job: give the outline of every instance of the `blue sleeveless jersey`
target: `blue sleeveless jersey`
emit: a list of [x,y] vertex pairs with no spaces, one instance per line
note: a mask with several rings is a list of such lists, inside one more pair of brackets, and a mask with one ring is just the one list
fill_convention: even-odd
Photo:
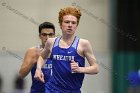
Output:
[[51,78],[49,82],[46,85],[46,90],[48,90],[48,89],[52,91],[53,90],[58,92],[45,92],[48,93],[81,93],[79,92],[74,92],[76,91],[80,91],[80,87],[81,88],[84,77],[84,73],[72,73],[71,68],[71,64],[70,66],[71,60],[77,61],[75,62],[79,62],[78,63],[80,67],[84,67],[85,65],[85,58],[81,57],[77,52],[77,47],[79,42],[79,38],[77,37],[76,36],[73,42],[69,48],[63,48],[59,47],[59,42],[61,38],[59,37],[58,39],[57,37],[54,43],[54,45],[52,49],[51,57],[50,57],[52,60],[52,66],[53,64],[52,69],[53,73]]
[[34,77],[37,65],[37,63],[35,64],[31,70],[32,82],[32,84],[31,88],[30,93],[45,93],[45,84],[47,81],[48,83],[48,81],[50,78],[52,74],[52,61],[49,59],[47,59],[47,61],[42,69],[42,71],[44,74],[44,75],[45,83],[44,83],[42,83],[42,82],[35,79]]

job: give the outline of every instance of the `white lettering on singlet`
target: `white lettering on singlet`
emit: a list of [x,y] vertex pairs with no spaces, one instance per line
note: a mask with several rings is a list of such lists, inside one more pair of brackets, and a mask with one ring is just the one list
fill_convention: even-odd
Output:
[[74,56],[70,56],[58,55],[53,55],[53,59],[55,60],[59,60],[68,61],[74,60]]
[[45,65],[41,68],[47,69],[51,69],[52,68],[52,64],[43,64]]

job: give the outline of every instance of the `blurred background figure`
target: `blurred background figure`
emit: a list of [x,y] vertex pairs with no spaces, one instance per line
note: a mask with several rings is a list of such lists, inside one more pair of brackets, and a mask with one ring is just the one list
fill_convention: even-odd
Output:
[[14,89],[12,93],[24,93],[25,84],[25,80],[21,78],[18,76],[16,76],[14,80]]
[[0,74],[0,93],[4,93],[2,91],[2,85],[3,81],[2,83],[2,78]]
[[[113,50],[112,55],[112,66],[113,70],[112,77],[112,93],[128,93],[128,90],[136,90],[137,87],[138,89],[139,83],[138,72],[137,72],[140,68],[140,24],[139,26],[140,18],[140,4],[139,0],[111,0],[112,4],[112,8],[110,9],[113,9],[111,15],[112,13],[112,24],[110,25],[113,25],[111,29],[112,33],[111,35],[113,35],[112,38],[111,42],[113,46],[112,45]],[[140,92],[132,91],[131,92],[129,91],[131,93],[140,93]]]
[[3,90],[3,80],[1,74],[0,76],[0,93],[5,93]]
[[140,93],[140,70],[136,71],[133,71],[129,72],[127,78],[129,86],[128,91],[128,93]]

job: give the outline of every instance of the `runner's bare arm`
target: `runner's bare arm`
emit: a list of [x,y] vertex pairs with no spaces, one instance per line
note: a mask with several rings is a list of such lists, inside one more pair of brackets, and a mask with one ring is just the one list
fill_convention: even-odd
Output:
[[36,72],[34,77],[38,80],[42,81],[43,83],[44,81],[44,75],[41,70],[41,69],[44,64],[46,59],[50,56],[52,44],[52,40],[48,39],[46,42],[45,46],[41,53],[41,54],[38,59],[37,63],[37,67]]
[[[85,56],[89,64],[89,66],[83,67],[77,67],[77,71],[76,72],[88,74],[97,74],[99,72],[99,68],[97,62],[96,64],[96,59],[93,53],[93,50],[91,45],[89,41],[84,39],[83,38],[80,42],[82,43],[80,43],[81,49],[83,52],[83,56]],[[76,67],[76,64],[75,65]]]
[[29,48],[26,53],[24,57],[24,58],[23,62],[19,71],[19,76],[22,78],[26,77],[36,62],[37,60],[36,56],[37,58],[36,48],[32,47],[33,48]]

